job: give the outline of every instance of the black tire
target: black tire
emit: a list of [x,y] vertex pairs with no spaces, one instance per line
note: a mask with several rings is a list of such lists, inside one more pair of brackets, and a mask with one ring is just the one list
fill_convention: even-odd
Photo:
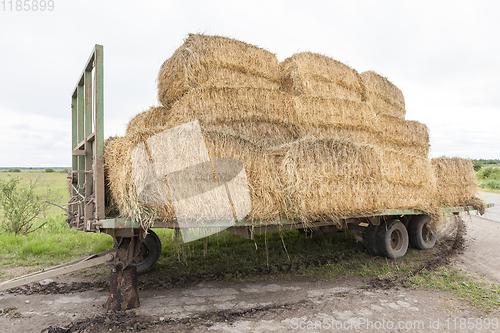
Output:
[[385,224],[381,224],[378,229],[376,241],[380,255],[384,256],[391,259],[396,259],[401,257],[405,255],[407,251],[408,247],[409,239],[407,230],[402,222],[398,220],[393,220],[388,222]]
[[364,236],[365,246],[368,252],[372,255],[376,256],[380,255],[378,247],[376,241],[376,239],[378,228],[380,226],[374,225],[370,223],[368,227],[366,228]]
[[409,227],[410,221],[411,219],[406,216],[399,220],[403,223],[403,224],[409,233]]
[[409,239],[411,246],[417,249],[423,250],[427,250],[432,248],[435,244],[437,239],[437,233],[436,229],[430,226],[431,218],[427,215],[421,215],[414,218],[414,220],[410,222],[408,231],[409,235]]
[[135,266],[138,274],[143,274],[147,272],[152,269],[158,260],[161,254],[161,250],[162,246],[159,238],[156,233],[151,230],[149,230],[145,240],[141,245],[141,250],[139,255],[129,266]]

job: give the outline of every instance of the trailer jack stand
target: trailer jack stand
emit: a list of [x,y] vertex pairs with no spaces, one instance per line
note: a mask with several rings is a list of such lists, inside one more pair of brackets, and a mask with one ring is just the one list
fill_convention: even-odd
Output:
[[108,300],[103,306],[107,312],[123,311],[136,308],[140,306],[138,287],[137,271],[135,266],[129,266],[123,269],[121,263],[112,268],[110,282],[110,295]]

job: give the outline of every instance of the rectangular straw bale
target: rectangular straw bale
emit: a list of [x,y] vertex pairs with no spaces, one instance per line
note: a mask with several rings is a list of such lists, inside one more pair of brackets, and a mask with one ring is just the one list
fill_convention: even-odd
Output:
[[396,117],[401,119],[405,119],[406,110],[405,109],[395,105],[389,101],[380,97],[379,95],[368,94],[367,102],[372,106],[374,112],[378,115],[386,115]]
[[147,110],[140,113],[131,119],[127,125],[126,131],[126,135],[134,134],[132,133],[136,132],[140,132],[144,130],[144,129],[165,126],[170,112],[170,108],[168,107],[158,106],[160,107],[151,107]]
[[278,145],[293,141],[298,138],[298,130],[295,121],[295,115],[292,106],[291,97],[275,89],[255,88],[227,88],[208,87],[200,89],[194,89],[190,91],[169,107],[154,107],[138,115],[129,122],[126,133],[130,134],[136,131],[142,131],[164,126],[171,127],[177,126],[191,121],[198,120],[202,128],[228,133],[245,139],[264,147]]
[[[125,179],[126,171],[127,152],[122,148],[126,145],[127,141],[124,137],[111,137],[106,139],[104,144],[105,158],[105,170],[107,182],[107,186],[111,192],[112,197],[119,203],[123,202],[125,195],[122,188],[118,184]],[[124,207],[120,206],[120,210]]]
[[117,138],[111,141],[106,141],[104,154],[105,160],[105,169],[108,181],[107,185],[110,193],[119,208],[121,216],[130,218],[136,220],[144,227],[151,226],[156,220],[166,220],[173,221],[175,218],[174,210],[172,205],[154,206],[156,205],[145,205],[139,201],[132,171],[132,151],[139,144],[144,142],[150,137],[166,129],[159,127],[155,129],[149,129],[143,128],[142,131],[135,131],[123,137]]
[[383,179],[380,185],[381,190],[380,199],[383,206],[388,209],[419,209],[427,211],[434,205],[434,199],[436,191],[436,181],[432,170],[432,166],[429,159],[414,155],[407,154],[403,152],[394,150],[376,147],[380,160]]
[[203,130],[222,133],[241,138],[263,148],[268,148],[285,144],[298,140],[299,132],[296,126],[292,125],[287,125],[281,122],[259,121],[228,121],[215,124],[207,124],[199,123]]
[[296,118],[292,103],[291,97],[275,89],[244,87],[235,88],[227,87],[205,87],[207,88],[195,89],[190,91],[175,103],[171,106],[171,113],[170,122],[182,121],[186,122],[196,119],[205,124],[216,124],[220,122],[233,121],[269,121],[282,122],[286,124],[295,124]]
[[281,89],[286,92],[295,95],[303,95],[327,97],[334,97],[359,101],[364,101],[366,98],[366,89],[358,72],[346,65],[338,61],[326,56],[309,52],[301,52],[294,55],[286,59],[280,64],[281,80]]
[[176,100],[190,89],[208,86],[246,86],[268,88],[279,88],[279,76],[278,61],[275,55],[259,47],[225,37],[190,34],[181,47],[168,59],[162,64],[158,78],[158,97],[161,103],[166,106]]
[[129,157],[128,140],[124,137],[113,137],[107,139],[104,146],[106,191],[111,197],[110,201],[114,201],[121,215],[124,216],[136,216],[137,206],[133,207],[133,202],[137,202],[137,197],[134,191],[130,191],[133,184],[127,176],[132,173],[128,164]]
[[306,138],[281,147],[273,152],[276,156],[280,174],[284,185],[286,217],[303,221],[322,220],[335,220],[341,216],[373,212],[382,209],[378,203],[378,192],[377,188],[382,176],[376,152],[371,145],[360,145],[344,139],[310,139]]
[[437,179],[437,199],[439,204],[449,206],[460,206],[475,205],[477,201],[476,197],[479,191],[475,174],[471,160],[456,157],[452,158],[441,157],[441,158],[432,158],[432,164],[435,176]]
[[380,158],[382,172],[386,181],[412,186],[427,186],[432,182],[433,176],[432,166],[429,159],[413,155],[407,154],[403,152],[395,150],[378,147],[376,149]]
[[148,131],[144,133],[135,132],[131,135],[106,140],[104,156],[105,158],[105,170],[107,182],[107,190],[120,211],[120,216],[131,218],[137,221],[144,227],[148,227],[154,224],[155,221],[164,219],[171,220],[175,217],[173,206],[169,205],[165,206],[145,205],[138,200],[137,193],[132,172],[131,159],[132,151],[137,145],[156,133],[155,131]]
[[379,114],[378,117],[379,120],[378,127],[380,138],[380,145],[383,147],[401,151],[410,154],[412,154],[427,158],[429,151],[429,131],[426,125],[416,121],[410,121],[387,115]]
[[381,206],[385,209],[417,209],[426,212],[433,212],[436,204],[434,201],[434,197],[436,189],[436,184],[432,180],[426,184],[419,186],[405,184],[403,183],[387,181],[384,180],[380,185],[380,193],[379,197]]
[[281,181],[275,165],[274,157],[265,150],[243,139],[223,133],[213,131],[204,131],[205,142],[211,158],[233,158],[242,162],[246,172],[252,205],[251,211],[247,218],[251,220],[257,220],[268,221],[283,218],[283,194]]
[[373,109],[376,114],[382,114],[404,119],[406,114],[404,97],[402,91],[398,88],[386,78],[372,71],[362,72],[361,76],[366,87],[367,93],[367,101],[372,105]]
[[352,128],[332,125],[315,126],[305,124],[307,125],[300,125],[300,138],[313,137],[319,139],[332,139],[336,138],[338,139],[343,138],[348,139],[354,142],[362,144],[369,144],[374,145],[378,144],[380,140],[378,131],[374,131],[363,129]]
[[299,125],[327,126],[335,126],[339,127],[360,129],[374,131],[377,127],[378,119],[367,103],[355,101],[347,99],[305,96],[295,96],[293,99],[295,112],[297,116],[297,121]]

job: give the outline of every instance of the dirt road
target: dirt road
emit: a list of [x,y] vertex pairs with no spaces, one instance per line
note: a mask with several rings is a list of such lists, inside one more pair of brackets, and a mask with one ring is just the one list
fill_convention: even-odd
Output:
[[480,217],[474,211],[469,218],[464,218],[467,227],[466,250],[459,258],[458,265],[464,269],[474,272],[488,280],[495,283],[500,283],[500,261],[498,257],[498,251],[500,240],[500,194],[483,192],[484,197],[486,202],[495,204],[495,206],[488,209],[486,214]]
[[22,326],[24,332],[64,332],[63,328],[72,328],[71,332],[117,332],[142,329],[146,332],[287,332],[307,329],[312,323],[316,323],[316,331],[327,330],[333,324],[344,329],[336,331],[349,331],[350,325],[360,325],[356,332],[373,332],[370,322],[382,332],[427,332],[433,323],[440,323],[439,328],[443,329],[446,322],[458,318],[481,318],[481,313],[467,309],[463,304],[447,294],[428,291],[393,288],[389,290],[361,288],[363,281],[357,280],[335,282],[280,281],[247,283],[210,283],[183,290],[149,291],[142,292],[142,303],[140,309],[121,316],[94,316],[103,312],[97,305],[105,301],[107,292],[90,291],[59,295],[4,295],[2,301],[4,307],[15,309],[1,317],[2,332],[18,332]]
[[484,198],[485,201],[489,203],[493,203],[496,205],[493,207],[488,209],[485,215],[481,217],[489,220],[497,222],[500,222],[500,195],[499,193],[495,193],[483,192],[482,194]]
[[[151,288],[141,291],[141,306],[138,310],[112,315],[105,315],[100,305],[104,303],[109,293],[99,289],[99,283],[90,283],[72,289],[63,284],[59,285],[53,282],[46,286],[39,286],[31,293],[0,293],[0,332],[128,332],[132,331],[157,332],[292,332],[300,331],[319,332],[326,331],[351,332],[498,332],[500,315],[498,311],[486,315],[471,308],[457,299],[451,293],[395,287],[387,289],[370,287],[370,280],[359,278],[340,281],[317,281],[307,278],[296,277],[291,280],[223,283],[202,283],[191,288],[157,289]],[[465,219],[468,232],[466,238],[466,248],[463,254],[458,255],[454,265],[475,273],[482,278],[500,282],[500,262],[495,252],[500,236],[500,195],[487,193],[486,200],[498,205],[489,211],[485,218],[474,216]],[[475,322],[474,328],[461,328],[462,318]],[[485,328],[486,318],[490,321],[489,329]]]

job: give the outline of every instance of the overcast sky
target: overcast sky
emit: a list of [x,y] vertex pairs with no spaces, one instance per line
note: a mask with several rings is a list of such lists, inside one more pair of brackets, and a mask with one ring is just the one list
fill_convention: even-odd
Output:
[[17,11],[0,5],[0,167],[33,167],[54,166],[67,167],[71,165],[71,93],[95,43],[104,45],[105,115],[105,137],[124,134],[127,122],[136,114],[158,104],[155,81],[161,64],[182,44],[188,33],[202,33],[228,36],[262,47],[276,54],[280,61],[298,51],[311,51],[324,54],[347,64],[359,71],[373,70],[387,77],[403,91],[406,101],[407,119],[421,121],[429,126],[431,137],[431,156],[454,156],[476,158],[500,158],[500,1],[491,0],[477,1],[421,1],[272,1],[152,1],[54,0],[54,11]]

